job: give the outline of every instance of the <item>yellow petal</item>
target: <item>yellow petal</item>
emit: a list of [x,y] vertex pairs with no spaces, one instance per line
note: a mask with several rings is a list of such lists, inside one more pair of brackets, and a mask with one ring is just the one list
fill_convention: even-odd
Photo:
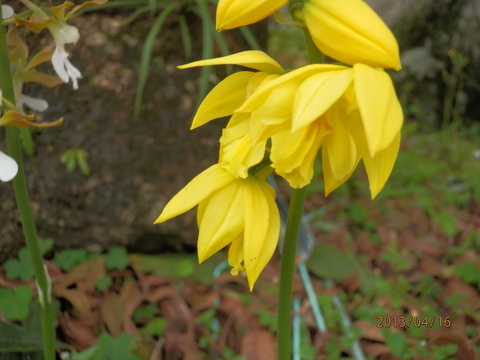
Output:
[[30,30],[36,33],[38,33],[44,29],[57,23],[57,21],[52,17],[50,17],[46,19],[41,19],[38,15],[34,14],[28,20],[17,16],[18,15],[14,15],[14,19],[17,26],[22,26],[22,25],[26,27]]
[[243,233],[244,229],[244,191],[245,181],[241,180],[235,180],[214,193],[200,204],[198,216],[199,235],[198,240],[198,252],[199,262],[202,262],[226,246]]
[[0,119],[0,126],[10,126],[18,128],[32,127],[37,128],[41,128],[59,126],[63,123],[63,117],[57,120],[52,122],[42,122],[38,123],[33,121],[34,117],[33,115],[28,115],[22,114],[14,110],[8,110]]
[[275,78],[279,76],[278,74],[271,74],[264,72],[256,72],[255,74],[250,80],[247,87],[247,98],[251,96],[253,92],[257,90],[260,86]]
[[249,168],[257,164],[263,159],[264,155],[266,142],[259,143],[254,146],[251,140],[249,128],[250,118],[250,114],[242,113],[235,113],[224,130],[220,141],[221,145],[220,150],[220,162],[222,167],[228,172],[236,177],[247,178]]
[[272,137],[272,147],[271,154],[272,166],[278,174],[288,181],[289,185],[293,188],[302,188],[310,183],[314,173],[313,164],[323,139],[327,135],[330,130],[325,125],[325,121],[319,120],[294,132],[286,131]]
[[54,51],[50,50],[42,50],[33,56],[29,62],[25,67],[26,71],[33,68],[41,64],[46,62],[51,61],[52,56]]
[[245,197],[245,222],[244,245],[244,265],[251,291],[260,274],[272,257],[278,243],[280,228],[280,219],[278,209],[275,202],[275,192],[266,182],[253,177],[246,178]]
[[51,7],[50,10],[57,19],[58,20],[64,20],[65,18],[65,16],[66,10],[74,5],[74,3],[69,1],[65,1],[62,5]]
[[191,128],[192,129],[196,128],[214,119],[230,115],[246,100],[247,92],[247,87],[251,78],[256,73],[247,71],[242,71],[229,76],[216,85],[208,94],[202,102],[198,109],[193,121]]
[[[238,112],[252,112],[262,108],[268,108],[263,111],[270,113],[275,113],[275,108],[270,109],[265,104],[269,101],[272,106],[279,103],[286,102],[293,105],[293,98],[299,86],[308,78],[322,72],[347,69],[343,66],[319,64],[305,66],[265,82],[257,89],[237,111]],[[271,94],[275,91],[275,95]],[[291,115],[291,108],[289,111]]]
[[373,157],[367,155],[363,157],[364,164],[368,177],[370,190],[372,199],[375,198],[384,186],[392,171],[398,154],[400,143],[400,134],[398,134],[389,146],[383,150],[379,152]]
[[10,58],[10,62],[13,64],[24,63],[28,57],[29,51],[28,47],[20,35],[17,28],[13,27],[7,32],[7,38],[6,36],[8,49],[8,54]]
[[216,19],[216,26],[218,31],[230,29],[255,23],[269,16],[284,6],[288,0],[219,0],[217,8]]
[[401,106],[397,98],[393,84],[389,75],[381,70],[372,68],[366,65],[360,64],[356,64],[354,67],[355,78],[354,82],[355,94],[363,124],[370,156],[373,157],[378,152],[384,149],[392,143],[400,131],[403,123],[403,114]]
[[108,0],[90,0],[92,1],[87,1],[82,4],[76,6],[67,14],[66,19],[67,19],[78,11],[89,6],[102,5],[108,2]]
[[232,182],[235,178],[222,169],[219,164],[215,164],[210,167],[198,175],[192,180],[169,201],[158,218],[154,223],[156,224],[161,223],[185,212],[191,209],[213,193],[223,187]]
[[26,71],[21,74],[21,79],[25,82],[34,82],[42,84],[42,85],[50,88],[65,83],[58,77],[59,76],[42,73],[34,69],[31,70],[27,71]]
[[183,69],[201,66],[218,65],[233,64],[247,67],[268,73],[277,74],[283,74],[284,72],[282,67],[274,60],[264,52],[256,50],[250,50],[217,58],[197,61],[184,65],[178,66],[179,69]]
[[323,142],[323,154],[325,154],[328,160],[333,177],[338,180],[343,180],[352,173],[357,161],[357,150],[353,139],[346,127],[340,119],[337,119],[332,122],[333,129]]
[[353,71],[349,68],[339,71],[332,71],[322,72],[307,79],[300,85],[295,96],[292,124],[292,131],[295,131],[302,127],[307,125],[314,121],[326,112],[339,98],[346,90],[353,80]]
[[237,276],[240,271],[244,271],[244,268],[242,264],[244,259],[244,255],[243,248],[244,244],[243,237],[243,233],[242,235],[233,240],[230,246],[228,253],[228,264],[232,267],[231,272],[232,275]]
[[346,181],[351,175],[355,169],[361,157],[361,153],[358,150],[353,136],[350,134],[352,130],[345,125],[349,123],[349,116],[345,111],[344,107],[339,105],[334,107],[328,114],[330,123],[332,124],[333,129],[328,136],[326,136],[322,145],[322,169],[324,178],[325,190],[325,197]]
[[370,7],[363,0],[344,0],[340,1],[324,0],[306,0],[303,10],[303,15],[305,23],[317,47],[325,54],[337,60],[350,65],[357,63],[363,63],[374,67],[389,68],[397,70],[401,69],[398,45],[393,35],[386,25]]

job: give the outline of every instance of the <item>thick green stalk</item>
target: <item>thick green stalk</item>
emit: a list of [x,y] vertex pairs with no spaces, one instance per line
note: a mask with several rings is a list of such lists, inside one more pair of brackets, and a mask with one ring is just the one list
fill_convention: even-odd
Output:
[[[281,259],[281,267],[279,297],[278,317],[277,320],[278,330],[277,334],[278,356],[278,360],[291,360],[292,349],[291,336],[291,319],[293,280],[295,265],[297,246],[301,226],[308,185],[300,189],[294,189],[292,193],[292,197],[289,209],[285,233],[284,244]],[[308,55],[309,63],[313,64],[318,63],[323,63],[325,58],[315,45],[311,36],[307,28],[303,27]],[[291,13],[294,13],[292,6],[297,6],[291,2]]]
[[282,251],[279,296],[278,316],[277,320],[278,328],[277,332],[278,360],[291,360],[292,345],[291,342],[291,317],[292,301],[293,279],[294,274],[297,246],[307,192],[308,185],[300,189],[293,189],[286,226],[283,249]]
[[[26,183],[19,138],[19,130],[13,127],[5,126],[8,153],[18,164],[18,173],[12,181],[13,183],[15,197],[21,220],[24,235],[34,269],[39,295],[39,301],[41,305],[42,327],[44,360],[55,360],[55,337],[53,321],[51,294],[51,282],[45,267],[43,263],[34,221],[30,206],[29,197]],[[8,54],[7,50],[5,28],[0,25],[0,87],[2,90],[4,98],[15,105],[15,99]]]

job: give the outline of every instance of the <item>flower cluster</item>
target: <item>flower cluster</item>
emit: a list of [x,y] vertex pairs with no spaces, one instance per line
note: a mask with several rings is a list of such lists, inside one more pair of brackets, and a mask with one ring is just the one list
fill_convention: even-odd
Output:
[[[309,33],[315,45],[321,52],[342,64],[312,64],[287,72],[273,59],[261,51],[247,51],[219,58],[194,62],[180,67],[182,69],[200,66],[234,64],[249,68],[229,76],[214,87],[201,104],[193,120],[192,129],[217,118],[231,116],[221,136],[219,162],[196,177],[168,203],[156,223],[160,223],[189,210],[198,204],[197,218],[200,231],[198,246],[199,260],[202,261],[230,243],[228,259],[234,273],[245,270],[251,288],[274,252],[280,231],[279,215],[274,201],[275,193],[266,181],[267,175],[273,171],[287,181],[292,188],[302,188],[310,183],[314,175],[313,163],[320,151],[326,196],[347,180],[362,159],[367,173],[372,199],[380,192],[391,172],[398,153],[403,116],[391,79],[385,69],[401,69],[398,46],[392,33],[370,7],[361,0],[305,0],[290,6],[295,21]],[[286,0],[253,1],[245,0],[219,0],[217,12],[217,29],[222,30],[250,24],[269,16],[287,4]]]
[[[68,58],[68,54],[65,50],[65,44],[75,43],[79,38],[78,30],[74,26],[67,24],[67,20],[80,9],[93,5],[105,4],[109,0],[92,0],[76,6],[69,13],[65,11],[75,5],[68,1],[61,5],[43,9],[28,1],[23,2],[31,10],[16,15],[12,6],[1,5],[2,17],[6,26],[15,25],[9,29],[6,38],[11,69],[15,105],[2,98],[2,92],[0,88],[0,105],[5,108],[0,118],[0,126],[11,126],[19,128],[28,127],[38,127],[57,126],[62,123],[63,119],[47,123],[34,122],[34,115],[26,115],[25,106],[36,111],[44,111],[48,108],[48,104],[45,100],[32,97],[23,93],[24,83],[35,82],[47,87],[52,87],[72,81],[74,90],[78,88],[78,79],[82,77],[80,71],[71,64]],[[28,45],[23,41],[17,28],[23,26],[36,33],[46,29],[50,31],[55,43],[55,50],[42,50],[30,57]],[[17,174],[18,166],[14,159],[0,151],[0,181],[9,181]],[[50,60],[57,75],[49,75],[36,70],[37,66]]]

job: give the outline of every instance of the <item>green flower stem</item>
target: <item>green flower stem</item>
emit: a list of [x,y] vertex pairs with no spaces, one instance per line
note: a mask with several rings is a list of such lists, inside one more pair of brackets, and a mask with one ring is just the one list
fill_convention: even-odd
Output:
[[291,317],[293,280],[295,265],[297,246],[307,192],[308,185],[300,189],[293,189],[286,226],[283,249],[281,259],[281,265],[278,312],[277,324],[278,324],[277,336],[278,352],[278,360],[291,360],[292,345],[291,342]]
[[[13,127],[5,126],[8,151],[9,155],[18,163],[18,173],[12,181],[13,183],[15,197],[21,220],[24,235],[31,258],[36,278],[39,295],[39,301],[41,306],[43,345],[44,360],[55,360],[55,337],[53,319],[51,295],[51,282],[43,262],[38,240],[34,219],[31,211],[22,158],[19,136],[19,130]],[[4,26],[0,26],[0,87],[6,100],[15,105],[15,99],[13,87],[9,60],[6,43],[6,35]]]
[[314,43],[312,38],[306,26],[303,30],[307,49],[308,55],[308,59],[310,64],[320,64],[325,62],[325,55],[319,51],[319,50]]

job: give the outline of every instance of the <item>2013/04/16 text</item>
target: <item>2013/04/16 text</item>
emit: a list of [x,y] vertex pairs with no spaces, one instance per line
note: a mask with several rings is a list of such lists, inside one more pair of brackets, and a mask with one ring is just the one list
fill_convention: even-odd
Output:
[[409,328],[413,326],[417,328],[421,327],[432,328],[436,323],[439,328],[443,327],[448,328],[452,325],[451,323],[450,316],[442,317],[444,316],[417,316],[411,315],[409,316],[377,316],[376,318],[378,321],[375,327],[381,328],[385,327],[386,328],[394,327],[405,328]]

